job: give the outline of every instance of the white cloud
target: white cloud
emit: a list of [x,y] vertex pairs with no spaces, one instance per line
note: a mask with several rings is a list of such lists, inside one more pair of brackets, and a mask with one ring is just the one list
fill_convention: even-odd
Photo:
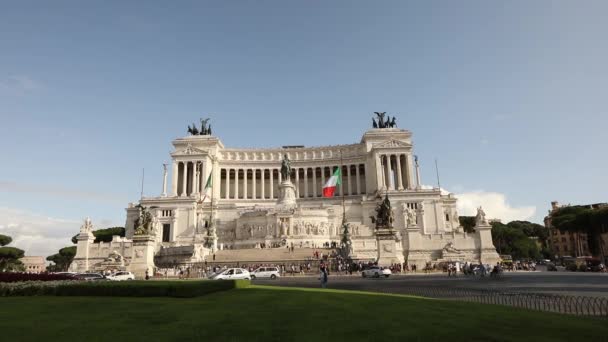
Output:
[[[33,256],[48,256],[57,252],[60,248],[73,245],[71,241],[71,237],[77,234],[82,223],[80,220],[67,219],[50,217],[34,213],[28,211],[4,207],[0,207],[0,234],[11,236],[14,241],[8,246],[13,246],[24,250],[26,255]],[[101,226],[95,225],[95,228],[101,228],[106,226]],[[108,220],[100,220],[100,222],[105,222]]]
[[14,75],[0,80],[0,95],[23,95],[26,93],[34,91],[43,88],[41,83],[25,75]]
[[105,193],[101,193],[90,191],[77,190],[44,184],[33,184],[19,183],[8,181],[4,181],[0,180],[0,191],[8,192],[27,193],[34,193],[43,195],[47,195],[55,197],[59,196],[71,199],[91,200],[115,203],[125,203],[129,201],[123,196],[119,196]]
[[508,203],[505,194],[494,192],[475,191],[473,192],[466,192],[455,195],[458,199],[457,203],[459,214],[465,216],[472,216],[476,215],[476,209],[480,206],[482,206],[488,218],[500,219],[505,223],[515,220],[528,220],[532,218],[536,212],[536,206],[525,206],[515,207]]

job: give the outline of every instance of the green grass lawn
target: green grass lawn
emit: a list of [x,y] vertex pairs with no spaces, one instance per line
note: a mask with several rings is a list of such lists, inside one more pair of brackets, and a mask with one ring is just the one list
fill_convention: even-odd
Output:
[[402,296],[332,290],[307,289],[253,286],[193,298],[69,297],[12,297],[0,298],[0,341],[185,341],[196,340],[331,341],[351,341],[358,340],[381,341],[559,341],[599,341],[608,339],[608,321],[604,319],[586,318],[535,312],[507,307],[446,301]]

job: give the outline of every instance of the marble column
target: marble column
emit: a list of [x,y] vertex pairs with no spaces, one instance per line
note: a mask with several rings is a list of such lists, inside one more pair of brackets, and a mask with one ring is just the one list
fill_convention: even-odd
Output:
[[384,159],[385,161],[384,166],[385,166],[384,170],[385,174],[385,185],[387,189],[392,189],[393,183],[391,180],[391,162],[390,155],[384,155]]
[[348,184],[348,193],[344,195],[350,195],[354,194],[352,192],[351,169],[351,165],[347,165],[346,168],[347,166]]
[[187,171],[188,167],[187,166],[188,163],[186,162],[182,162],[183,166],[182,177],[182,192],[181,196],[183,197],[187,196]]
[[401,154],[396,154],[398,155],[395,155],[396,160],[397,172],[397,186],[398,190],[402,190],[404,189],[403,184],[402,172],[401,163]]
[[376,154],[375,157],[375,164],[377,184],[377,189],[379,190],[383,188],[384,186],[384,175],[382,157],[380,154]]
[[200,171],[198,166],[198,162],[194,162],[193,165],[193,178],[192,185],[193,189],[191,192],[191,193],[196,194],[198,194],[199,185]]
[[228,167],[226,170],[226,199],[230,199],[230,170]]
[[243,199],[248,199],[248,169],[244,169],[244,174],[243,191]]
[[296,198],[299,198],[300,196],[300,190],[299,173],[299,169],[295,169],[295,174],[296,192]]
[[252,199],[257,199],[257,179],[256,179],[257,177],[256,172],[257,174],[257,169],[253,169],[252,176]]
[[356,164],[356,168],[355,172],[356,176],[356,187],[357,189],[356,194],[358,195],[362,193],[361,189],[360,174],[360,165],[358,164]]
[[317,187],[316,172],[317,168],[315,167],[313,167],[312,170],[312,181],[313,185],[312,189],[313,193],[313,197],[317,197]]
[[414,181],[412,176],[413,174],[413,168],[411,155],[407,154],[404,155],[405,161],[404,166],[405,170],[406,188],[409,189],[413,189],[414,187]]
[[308,167],[307,167],[305,168],[304,169],[304,197],[308,198]]
[[261,169],[261,199],[265,199],[265,169]]
[[177,196],[178,192],[177,185],[178,187],[178,163],[175,161],[173,161],[172,166],[172,196]]
[[269,172],[269,198],[272,199],[274,198],[274,169],[270,169]]
[[239,168],[235,169],[235,185],[234,189],[235,193],[234,197],[235,199],[239,199]]
[[418,159],[419,158],[415,157],[416,179],[416,189],[420,189],[421,188],[421,184],[420,171]]
[[167,195],[167,164],[163,164],[163,181],[161,197],[166,197]]

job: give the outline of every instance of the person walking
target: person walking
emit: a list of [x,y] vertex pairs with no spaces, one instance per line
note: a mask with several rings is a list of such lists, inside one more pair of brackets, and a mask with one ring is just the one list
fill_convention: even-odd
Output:
[[328,275],[326,267],[323,264],[320,269],[320,276],[321,288],[326,288],[327,286],[328,279]]

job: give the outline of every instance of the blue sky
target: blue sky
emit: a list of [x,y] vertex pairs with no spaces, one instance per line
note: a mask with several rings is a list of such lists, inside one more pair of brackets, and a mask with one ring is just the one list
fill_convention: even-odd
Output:
[[227,146],[321,145],[357,142],[370,123],[373,110],[398,115],[398,126],[413,131],[415,148],[421,160],[423,184],[435,184],[434,158],[439,160],[442,187],[460,195],[464,215],[481,202],[490,216],[541,222],[551,201],[582,203],[606,201],[606,138],[608,94],[607,1],[420,1],[327,1],[187,2],[67,1],[39,2],[0,2],[0,137],[2,164],[0,171],[0,232],[16,236],[15,243],[33,255],[66,245],[66,237],[76,232],[81,219],[89,214],[98,226],[124,224],[126,203],[139,199],[141,169],[146,169],[145,194],[160,194],[163,162],[169,161],[170,141],[185,134],[185,126],[201,117],[212,117],[213,130]]

